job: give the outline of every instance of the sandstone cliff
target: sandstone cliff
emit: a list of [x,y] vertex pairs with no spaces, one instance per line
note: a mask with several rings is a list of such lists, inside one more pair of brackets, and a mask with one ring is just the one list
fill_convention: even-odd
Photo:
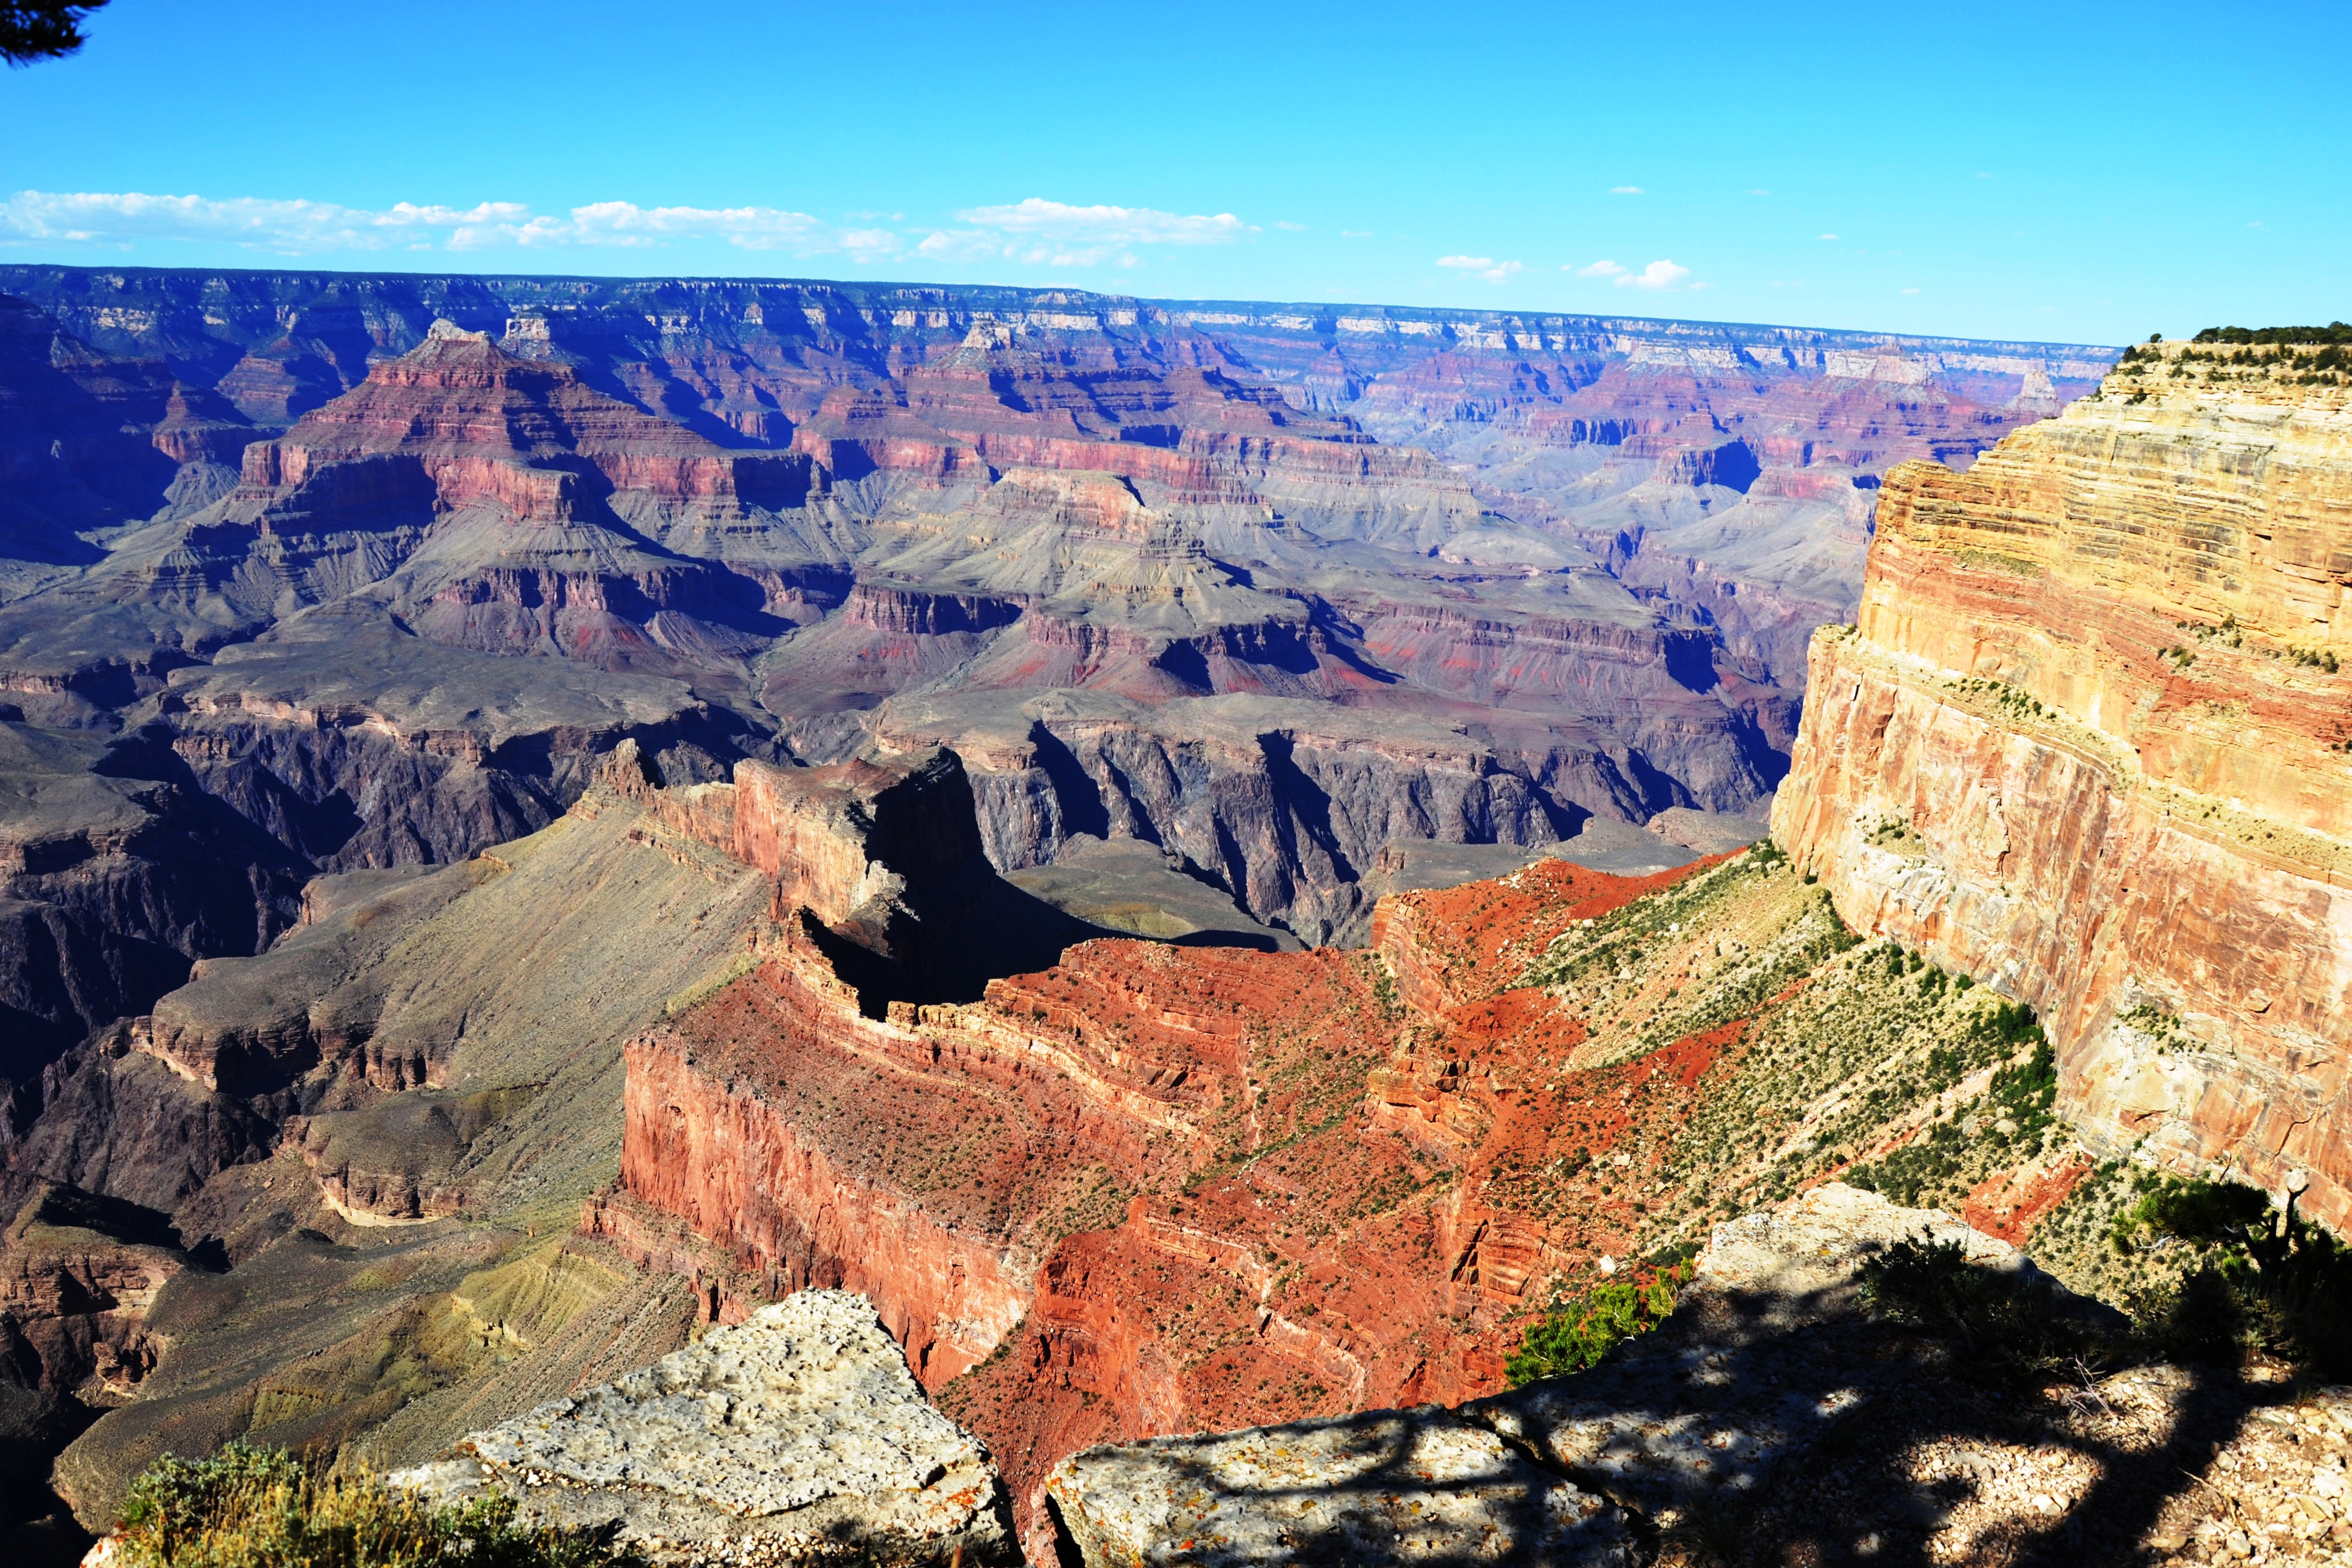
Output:
[[2347,1139],[2343,1042],[2352,1021],[2352,770],[2345,757],[2352,647],[2352,393],[2290,352],[2171,343],[2137,351],[2095,395],[2009,439],[1964,475],[1912,464],[1887,476],[1858,623],[1815,637],[1808,711],[1774,817],[1776,838],[1832,889],[1845,918],[1985,978],[2039,1008],[2058,1047],[2063,1100],[2096,1149],[2146,1145],[2177,1167],[2229,1166],[2273,1191],[2309,1180],[2305,1207],[2338,1226],[2352,1222],[2352,1140]]

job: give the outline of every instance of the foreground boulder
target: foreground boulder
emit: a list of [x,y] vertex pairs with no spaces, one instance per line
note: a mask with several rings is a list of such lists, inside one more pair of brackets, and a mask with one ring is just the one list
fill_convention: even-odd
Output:
[[667,1563],[770,1564],[845,1559],[892,1564],[991,1564],[1018,1561],[1004,1490],[985,1448],[930,1407],[870,1303],[848,1291],[803,1291],[619,1380],[461,1439],[451,1458],[393,1475],[392,1482],[450,1502],[496,1488],[515,1496],[531,1522],[614,1530],[616,1539]]
[[1882,1333],[1859,1309],[1860,1265],[1897,1241],[1916,1238],[1961,1247],[1971,1262],[2008,1272],[2033,1268],[2018,1250],[1938,1211],[1905,1208],[1876,1194],[1830,1183],[1804,1194],[1782,1213],[1755,1213],[1717,1229],[1672,1317],[1656,1331],[1586,1374],[1541,1382],[1463,1406],[1460,1414],[1614,1497],[1650,1510],[1691,1506],[1727,1488],[1735,1495],[1756,1493],[1780,1458],[1805,1448],[1889,1386],[1916,1380],[1921,1371],[1910,1347]]

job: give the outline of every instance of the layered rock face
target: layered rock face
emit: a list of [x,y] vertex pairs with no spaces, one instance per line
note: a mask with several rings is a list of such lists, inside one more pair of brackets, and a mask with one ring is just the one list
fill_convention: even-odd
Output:
[[186,1258],[147,1216],[127,1204],[107,1201],[57,1184],[40,1184],[0,1237],[0,1340],[5,1340],[13,1374],[41,1394],[71,1397],[84,1405],[102,1407],[134,1396],[162,1348],[146,1325],[159,1291],[187,1265]]
[[1812,645],[1811,700],[1774,818],[1776,838],[1827,884],[1850,921],[1917,945],[2036,1005],[2060,1048],[2062,1095],[2095,1148],[2145,1146],[2180,1169],[2231,1164],[2273,1190],[2309,1182],[2305,1208],[2341,1226],[2352,1219],[2340,1043],[2352,1018],[2352,773],[2344,753],[2352,638],[2352,405],[2339,379],[2273,350],[2167,344],[2137,351],[2095,396],[2006,441],[1964,475],[1913,465],[1888,476],[1857,626],[1824,630]]

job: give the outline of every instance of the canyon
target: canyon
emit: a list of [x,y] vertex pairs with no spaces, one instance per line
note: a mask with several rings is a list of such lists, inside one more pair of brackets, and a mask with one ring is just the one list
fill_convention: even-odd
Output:
[[[669,783],[726,779],[738,761],[833,763],[871,745],[956,749],[980,792],[982,842],[999,871],[1045,871],[1129,837],[1165,851],[1135,919],[1203,888],[1270,941],[1361,940],[1371,868],[1392,842],[1537,845],[1669,808],[1757,811],[1787,765],[1811,626],[1850,613],[1878,473],[1906,457],[1961,462],[2093,384],[2111,350],[1627,320],[1362,308],[1187,305],[1045,289],[1,268],[0,715],[35,786],[9,807],[0,1002],[22,1047],[0,1069],[19,1089],[89,1031],[144,1010],[203,959],[259,952],[297,921],[299,885],[317,873],[453,862],[554,821],[614,745],[635,739]],[[1100,861],[1088,876],[1043,879],[1135,905]]]
[[[2149,343],[2126,353],[1640,321],[1170,303],[997,289],[10,270],[8,566],[0,578],[5,960],[7,1384],[77,1516],[102,1527],[141,1465],[236,1437],[408,1467],[826,1289],[863,1296],[914,1385],[974,1439],[1027,1559],[1116,1555],[1156,1469],[1266,1465],[1267,1442],[1425,1444],[1447,1466],[1486,1455],[1583,1521],[1593,1561],[1648,1560],[1670,1508],[1569,1380],[1512,1390],[1529,1330],[1611,1283],[1727,1275],[1752,1233],[1887,1205],[2117,1306],[2151,1278],[2104,1242],[2158,1173],[2235,1175],[2337,1226],[2347,1205],[2335,1046],[2345,1026],[2347,419],[2341,378],[2273,344]],[[2193,1426],[2170,1371],[2138,1369],[2129,1396]]]

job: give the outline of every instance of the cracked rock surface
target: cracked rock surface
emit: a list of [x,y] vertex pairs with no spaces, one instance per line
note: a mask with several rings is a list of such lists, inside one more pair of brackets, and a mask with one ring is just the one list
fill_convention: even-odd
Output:
[[858,1555],[894,1564],[1016,1562],[1003,1489],[985,1448],[929,1405],[871,1304],[853,1292],[810,1289],[759,1310],[747,1324],[714,1330],[701,1341],[615,1381],[462,1439],[449,1458],[394,1475],[393,1481],[450,1500],[495,1487],[515,1495],[533,1520],[576,1526],[618,1525],[618,1537],[667,1562],[782,1563]]

